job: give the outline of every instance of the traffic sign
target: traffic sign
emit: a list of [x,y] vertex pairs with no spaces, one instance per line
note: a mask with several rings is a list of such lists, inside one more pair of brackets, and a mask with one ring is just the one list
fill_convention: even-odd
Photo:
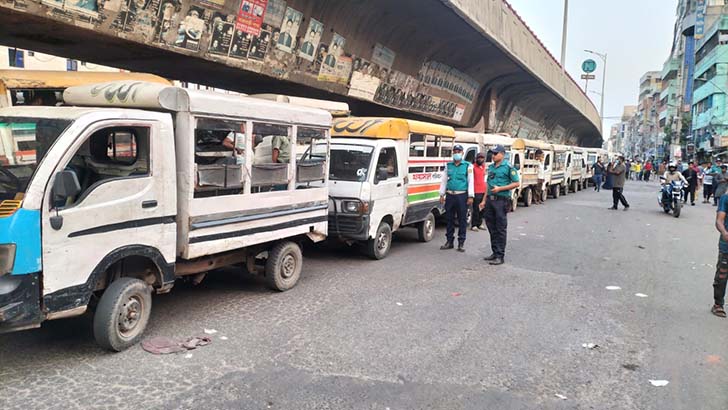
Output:
[[595,79],[595,75],[589,74],[582,74],[581,77],[581,79],[587,80],[591,80]]
[[595,61],[591,59],[586,59],[582,64],[582,69],[586,74],[592,73],[596,70],[597,66],[596,62]]

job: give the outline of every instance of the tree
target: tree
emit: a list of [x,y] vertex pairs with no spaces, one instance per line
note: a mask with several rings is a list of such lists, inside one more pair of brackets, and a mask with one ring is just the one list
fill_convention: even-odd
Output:
[[692,134],[692,117],[690,113],[684,113],[682,117],[680,134],[679,137],[679,141],[680,145],[684,146],[687,142],[687,136]]

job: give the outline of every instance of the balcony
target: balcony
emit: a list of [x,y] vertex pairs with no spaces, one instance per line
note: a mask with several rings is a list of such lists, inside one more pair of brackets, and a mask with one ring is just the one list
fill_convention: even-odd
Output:
[[671,58],[665,62],[661,74],[661,78],[663,82],[672,80],[676,78],[678,71],[680,67],[680,60]]

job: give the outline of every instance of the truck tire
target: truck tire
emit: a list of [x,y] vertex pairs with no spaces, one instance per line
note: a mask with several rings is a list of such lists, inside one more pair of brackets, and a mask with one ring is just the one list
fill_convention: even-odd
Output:
[[579,182],[577,181],[571,181],[571,189],[572,193],[574,193],[578,192],[579,188],[578,187]]
[[431,241],[434,237],[435,227],[435,216],[433,213],[429,213],[425,220],[417,224],[418,241],[423,242],[427,242]]
[[560,185],[556,185],[551,187],[552,189],[552,195],[554,199],[558,199],[560,195],[560,191],[561,191]]
[[564,196],[567,196],[569,194],[570,186],[570,181],[568,181],[561,187],[563,188],[563,192]]
[[682,203],[679,201],[674,205],[673,214],[675,218],[679,218],[681,211]]
[[392,233],[392,228],[386,222],[382,221],[377,229],[375,237],[367,241],[366,246],[366,252],[369,257],[376,260],[380,260],[386,257],[391,249]]
[[288,241],[277,243],[270,249],[265,268],[265,276],[267,284],[271,289],[283,292],[292,288],[296,285],[300,277],[303,260],[302,251],[298,244]]
[[139,342],[148,323],[152,305],[151,296],[151,287],[145,282],[136,278],[122,277],[112,283],[103,293],[96,309],[93,320],[93,329],[96,342],[105,349],[120,352],[134,345]]
[[524,207],[528,207],[532,204],[533,198],[533,193],[532,188],[528,187],[530,188],[526,188],[522,194],[523,203]]

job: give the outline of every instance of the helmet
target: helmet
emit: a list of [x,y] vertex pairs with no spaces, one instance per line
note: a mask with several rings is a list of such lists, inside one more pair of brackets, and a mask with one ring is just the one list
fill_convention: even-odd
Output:
[[677,168],[677,164],[674,162],[670,162],[668,166],[668,169],[675,169]]

